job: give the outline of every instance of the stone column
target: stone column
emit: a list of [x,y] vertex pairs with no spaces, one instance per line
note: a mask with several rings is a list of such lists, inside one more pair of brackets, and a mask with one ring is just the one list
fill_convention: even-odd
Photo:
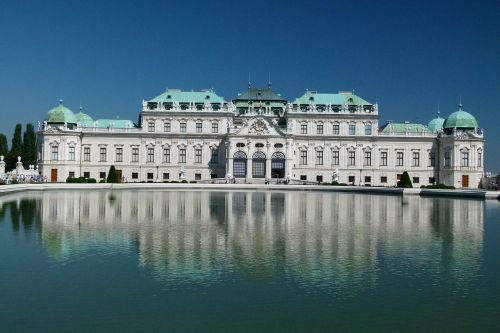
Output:
[[0,156],[0,176],[4,174],[5,174],[5,167],[4,156]]
[[270,180],[272,178],[271,169],[271,155],[270,148],[271,144],[268,142],[267,141],[266,148],[266,163],[265,178]]
[[290,176],[291,178],[293,177],[292,162],[292,144],[291,140],[287,140],[286,144],[285,159],[285,177]]
[[247,156],[247,173],[246,178],[252,178],[252,158],[251,156]]

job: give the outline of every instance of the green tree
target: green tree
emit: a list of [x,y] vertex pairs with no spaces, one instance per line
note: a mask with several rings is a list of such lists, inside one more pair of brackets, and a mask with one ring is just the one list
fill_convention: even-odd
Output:
[[409,175],[407,171],[404,171],[402,175],[399,184],[398,182],[398,187],[405,188],[413,188],[412,182]]
[[36,136],[33,124],[27,124],[26,129],[24,133],[23,139],[22,154],[21,153],[23,164],[24,166],[35,165],[37,161],[37,157]]
[[17,124],[15,128],[10,151],[6,162],[7,164],[7,168],[9,171],[15,168],[16,167],[17,157],[22,155],[22,150],[23,146],[22,141],[22,126],[21,124]]
[[6,157],[8,153],[8,147],[7,138],[4,134],[0,134],[0,156],[2,156]]
[[109,170],[106,181],[108,183],[119,183],[120,181],[118,177],[118,173],[117,173],[114,165],[112,165]]

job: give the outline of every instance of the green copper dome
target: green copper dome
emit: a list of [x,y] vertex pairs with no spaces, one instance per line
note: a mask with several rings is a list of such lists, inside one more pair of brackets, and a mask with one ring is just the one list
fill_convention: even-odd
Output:
[[75,114],[76,121],[79,123],[92,122],[93,122],[93,119],[88,115],[82,112],[83,110],[81,107],[80,110],[77,114]]
[[56,107],[48,111],[44,119],[47,123],[59,123],[76,124],[77,120],[73,112],[69,109],[63,105],[63,101],[61,100],[60,99],[60,104]]
[[462,129],[473,129],[478,128],[478,124],[474,116],[469,113],[462,110],[462,105],[460,104],[458,110],[450,115],[445,121],[443,125],[443,129],[451,129],[455,128]]
[[428,127],[431,132],[437,132],[443,129],[444,121],[445,123],[445,118],[441,117],[439,112],[438,111],[437,117],[433,119],[428,123]]

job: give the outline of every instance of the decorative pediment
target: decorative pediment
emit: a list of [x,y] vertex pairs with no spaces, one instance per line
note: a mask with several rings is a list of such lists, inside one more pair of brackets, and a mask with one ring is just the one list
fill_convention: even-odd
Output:
[[284,134],[279,128],[275,122],[263,117],[255,117],[249,119],[245,121],[242,127],[234,134],[236,135],[267,136],[284,136]]

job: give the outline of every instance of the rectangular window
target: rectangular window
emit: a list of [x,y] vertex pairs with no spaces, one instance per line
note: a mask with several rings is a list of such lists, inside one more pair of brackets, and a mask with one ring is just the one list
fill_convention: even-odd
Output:
[[364,179],[365,183],[371,183],[371,176],[365,176]]
[[187,128],[187,126],[186,122],[181,122],[180,125],[180,132],[184,132],[182,133],[186,132]]
[[301,124],[301,134],[307,134],[307,124]]
[[323,124],[317,124],[317,134],[322,135],[323,133]]
[[402,176],[402,174],[397,174],[397,179],[398,181],[401,180]]
[[75,147],[71,146],[69,148],[69,157],[68,155],[69,161],[75,161]]
[[478,158],[477,166],[480,167],[482,167],[482,152],[478,152],[477,154]]
[[354,166],[355,164],[355,155],[356,155],[355,151],[349,151],[348,154],[348,158],[349,156],[348,161],[349,162],[348,165],[350,166]]
[[186,149],[182,148],[180,149],[179,150],[179,163],[186,163]]
[[333,135],[339,135],[340,129],[340,125],[338,124],[333,124]]
[[199,173],[195,173],[195,180],[201,180],[201,174]]
[[154,162],[154,148],[147,148],[147,162],[152,163]]
[[338,166],[339,164],[339,151],[332,151],[332,165],[334,166]]
[[170,121],[165,121],[164,124],[164,132],[171,132],[171,125]]
[[106,172],[100,172],[99,175],[100,179],[105,179],[106,177]]
[[348,182],[352,184],[354,184],[355,180],[355,176],[348,176]]
[[300,180],[306,181],[307,179],[307,175],[300,175]]
[[202,163],[202,149],[195,149],[195,163]]
[[219,163],[218,162],[218,154],[217,150],[212,150],[211,155],[210,163],[215,164]]
[[69,178],[74,178],[75,176],[75,172],[74,171],[70,171],[69,174]]
[[444,156],[444,166],[446,167],[450,167],[451,165],[451,151],[445,151]]
[[132,150],[132,162],[139,162],[139,148],[135,147],[133,147]]
[[434,184],[435,182],[435,177],[429,177],[429,182],[430,184]]
[[431,167],[435,167],[436,155],[437,154],[433,151],[429,152],[429,166]]
[[152,173],[147,173],[147,178],[148,182],[152,182],[154,178],[154,174]]
[[165,180],[169,180],[169,173],[163,173],[163,178],[164,182]]
[[380,181],[382,183],[387,183],[387,176],[381,176]]
[[212,133],[218,133],[219,131],[218,127],[219,127],[217,122],[212,122]]
[[153,121],[149,121],[148,124],[148,132],[154,132],[155,130],[155,122]]
[[319,183],[323,182],[323,176],[321,175],[317,175],[316,177],[316,181]]
[[356,135],[356,125],[354,124],[349,124],[349,135]]
[[420,152],[413,152],[412,155],[412,166],[415,167],[419,167],[420,165]]
[[58,159],[58,152],[59,150],[57,145],[53,145],[55,146],[52,146],[51,155],[51,160],[53,161],[57,161]]
[[316,165],[323,165],[323,151],[319,150],[317,151],[316,152]]
[[90,172],[84,172],[84,178],[88,179],[89,177],[90,179]]
[[404,166],[404,156],[403,152],[396,152],[396,166]]
[[372,135],[372,125],[370,124],[365,124],[365,135]]
[[461,154],[461,167],[469,167],[469,152],[467,151],[462,151]]
[[120,148],[116,148],[116,162],[123,162],[123,148],[119,147]]
[[202,133],[202,124],[201,122],[197,122],[196,125],[196,133]]
[[419,184],[419,177],[413,177],[412,182],[415,184]]
[[307,151],[305,150],[301,150],[300,153],[300,165],[307,165]]
[[381,152],[380,153],[380,166],[387,166],[388,164],[388,152],[383,151]]
[[138,178],[138,173],[136,172],[132,172],[132,178],[133,180],[137,180]]
[[364,166],[371,166],[371,151],[365,151],[364,154]]
[[105,147],[101,147],[100,150],[100,162],[106,162],[107,158],[107,149]]
[[170,163],[170,148],[164,148],[163,151],[163,163]]

